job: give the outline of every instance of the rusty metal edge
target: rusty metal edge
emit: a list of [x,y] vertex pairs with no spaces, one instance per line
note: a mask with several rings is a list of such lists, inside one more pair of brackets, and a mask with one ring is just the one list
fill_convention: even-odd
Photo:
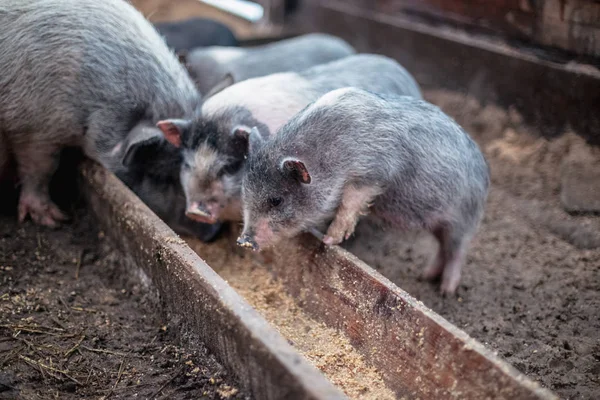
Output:
[[158,290],[169,312],[181,317],[184,325],[200,339],[240,381],[241,385],[258,399],[346,399],[345,395],[312,366],[241,297],[120,181],[111,173],[96,163],[87,160],[80,167],[81,185],[90,207],[116,245],[123,251],[123,255],[144,270]]

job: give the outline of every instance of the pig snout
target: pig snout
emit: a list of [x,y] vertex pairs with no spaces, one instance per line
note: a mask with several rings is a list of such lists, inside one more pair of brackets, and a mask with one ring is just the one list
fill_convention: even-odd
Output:
[[204,223],[213,224],[217,222],[217,219],[206,206],[198,202],[192,202],[187,208],[185,213],[187,217],[193,220]]
[[251,248],[254,250],[261,250],[271,245],[275,238],[274,233],[267,220],[260,220],[254,228],[245,229],[241,236],[239,237],[237,242],[239,246],[244,247]]
[[260,248],[256,242],[251,236],[247,234],[242,234],[237,240],[237,242],[238,246],[246,248],[250,248],[255,251],[259,250]]

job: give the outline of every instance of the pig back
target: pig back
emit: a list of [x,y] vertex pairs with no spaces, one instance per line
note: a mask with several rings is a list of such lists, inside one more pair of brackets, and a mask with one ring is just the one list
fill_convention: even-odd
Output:
[[306,79],[310,80],[313,87],[321,95],[336,89],[347,87],[353,87],[384,95],[401,95],[410,96],[422,100],[421,92],[417,83],[410,73],[393,59],[384,56],[369,54],[359,54],[328,63],[316,66],[301,73]]
[[47,135],[60,135],[62,141],[69,141],[85,132],[91,114],[106,109],[108,114],[117,114],[123,118],[139,118],[148,114],[181,114],[192,108],[197,96],[196,90],[184,70],[151,25],[129,4],[120,0],[107,0],[100,2],[89,0],[2,0],[0,4],[0,63],[3,69],[0,79],[0,123],[4,130],[23,133],[32,132]]
[[213,47],[192,51],[188,58],[188,68],[195,79],[201,92],[205,94],[222,80],[227,74],[231,74],[235,83],[250,79],[285,72],[298,72],[354,54],[355,50],[347,43],[341,39],[334,36],[322,34],[307,34],[295,38],[279,41],[265,45],[241,49],[233,49],[225,47]]

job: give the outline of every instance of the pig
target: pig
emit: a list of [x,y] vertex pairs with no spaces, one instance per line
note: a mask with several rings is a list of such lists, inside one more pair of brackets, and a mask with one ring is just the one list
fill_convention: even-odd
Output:
[[419,87],[411,75],[395,61],[384,56],[361,54],[314,67],[299,73],[282,73],[240,82],[205,100],[200,110],[200,115],[192,120],[177,120],[167,121],[162,125],[164,137],[177,147],[181,147],[183,157],[181,173],[181,180],[186,199],[186,215],[200,222],[211,223],[218,221],[241,221],[241,184],[243,167],[248,148],[248,138],[251,127],[258,127],[260,134],[267,138],[307,105],[329,91],[346,86],[354,86],[382,93],[414,96],[421,99]]
[[181,160],[181,153],[163,138],[162,134],[152,125],[148,123],[137,125],[127,136],[122,145],[122,151],[114,156],[118,158],[114,163],[115,167],[113,171],[145,204],[179,235],[191,236],[205,242],[209,242],[216,238],[222,227],[221,223],[207,224],[197,222],[185,216],[185,196],[179,180]]
[[225,24],[217,21],[205,18],[191,18],[182,21],[155,23],[154,27],[164,39],[168,46],[178,54],[184,56],[193,49],[210,46],[238,47],[239,43],[234,34]]
[[[0,0],[0,64],[2,68],[0,79],[0,132],[16,163],[21,187],[17,216],[21,222],[28,216],[36,223],[52,227],[56,226],[67,217],[51,200],[48,191],[48,184],[56,169],[61,148],[80,147],[86,155],[112,170],[117,170],[125,138],[140,123],[158,124],[162,121],[175,118],[191,118],[200,105],[200,95],[183,67],[149,22],[128,2],[120,0],[22,0],[16,1]],[[159,127],[153,128],[161,135]]]
[[195,49],[186,56],[185,62],[191,76],[195,81],[198,88],[203,95],[209,96],[231,85],[251,78],[260,77],[281,72],[299,72],[316,65],[322,64],[355,54],[355,50],[343,40],[333,36],[322,34],[308,34],[302,36],[252,48],[211,47]]
[[271,246],[298,233],[328,225],[323,241],[327,245],[339,244],[352,234],[360,217],[365,216],[381,227],[395,229],[423,229],[432,233],[439,243],[439,251],[424,273],[425,278],[442,278],[441,291],[446,294],[454,293],[458,285],[467,248],[482,219],[490,181],[488,164],[478,146],[460,126],[437,107],[422,100],[407,96],[385,96],[354,88],[342,88],[327,93],[295,116],[269,140],[264,140],[255,128],[250,135],[250,150],[243,177],[242,194],[244,227],[237,244],[259,250]]

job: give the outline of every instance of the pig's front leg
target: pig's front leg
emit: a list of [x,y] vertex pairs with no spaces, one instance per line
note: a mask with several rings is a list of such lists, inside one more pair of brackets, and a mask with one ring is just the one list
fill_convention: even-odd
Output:
[[355,227],[361,215],[366,215],[370,206],[373,201],[382,191],[380,187],[362,187],[358,188],[352,185],[349,185],[344,188],[341,201],[334,219],[328,228],[327,233],[323,239],[324,243],[330,245],[338,244],[347,239],[353,234]]
[[57,226],[59,222],[67,218],[51,200],[49,194],[49,183],[58,165],[59,150],[54,146],[44,143],[31,142],[29,143],[21,143],[15,147],[15,157],[18,165],[19,177],[21,181],[21,190],[18,209],[18,217],[21,222],[29,215],[33,221],[38,224],[53,227]]

